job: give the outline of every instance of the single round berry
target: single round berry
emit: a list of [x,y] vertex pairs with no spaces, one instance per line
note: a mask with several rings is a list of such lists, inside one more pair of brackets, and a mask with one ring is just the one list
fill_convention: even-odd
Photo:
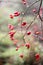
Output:
[[22,22],[22,24],[20,25],[25,26],[26,24],[26,22]]
[[16,51],[18,51],[18,48],[16,48]]
[[15,29],[14,28],[14,26],[10,24],[8,24],[8,28],[11,30]]
[[25,5],[26,5],[26,2],[22,3]]
[[25,46],[28,48],[30,48],[30,43],[26,43]]
[[13,19],[15,17],[11,14],[10,13],[10,18]]
[[36,9],[33,9],[33,12],[36,12]]
[[13,37],[16,32],[12,31],[9,32],[10,38],[11,39],[13,39]]
[[40,59],[40,55],[38,53],[35,55],[35,59],[38,60]]
[[27,35],[30,35],[31,33],[32,32],[27,32]]
[[25,5],[26,4],[26,0],[22,0],[23,4]]
[[23,58],[23,54],[20,54],[20,58]]
[[40,34],[40,32],[36,31],[38,32],[35,32],[36,35]]
[[14,15],[15,17],[20,15],[20,12],[15,12]]

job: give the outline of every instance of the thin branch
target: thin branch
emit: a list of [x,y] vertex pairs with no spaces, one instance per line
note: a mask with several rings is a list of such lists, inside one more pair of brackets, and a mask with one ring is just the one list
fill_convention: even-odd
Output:
[[28,30],[34,22],[36,20],[37,16],[35,16],[33,20],[28,26],[26,29],[26,31],[24,35],[25,36]]
[[36,20],[37,16],[35,16],[33,20],[28,26],[26,29],[26,31],[23,37],[23,40],[25,44],[25,39],[24,38],[27,33],[28,30],[34,22]]
[[42,5],[42,0],[40,0],[40,4],[38,12],[39,17],[42,22],[43,20],[40,15],[40,9]]
[[40,9],[42,5],[42,0],[40,0],[40,4],[38,12],[39,18],[41,21],[41,26],[42,36],[43,38],[43,26],[42,23],[43,25],[43,20],[41,16],[40,15]]

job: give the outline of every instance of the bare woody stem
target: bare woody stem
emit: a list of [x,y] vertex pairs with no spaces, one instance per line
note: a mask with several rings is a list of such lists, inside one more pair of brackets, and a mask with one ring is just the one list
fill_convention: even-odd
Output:
[[43,22],[43,20],[40,15],[40,9],[42,5],[42,0],[40,0],[40,4],[38,12],[39,17],[42,22]]
[[26,31],[24,35],[25,36],[28,30],[34,22],[36,20],[37,16],[35,16],[33,20],[32,22],[31,20],[31,22],[26,29]]
[[41,21],[41,28],[42,34],[41,34],[43,38],[43,20],[41,16],[40,15],[40,9],[42,5],[42,0],[40,0],[40,4],[38,12],[39,18]]
[[23,40],[25,44],[25,39],[24,38],[27,33],[28,30],[34,22],[36,20],[37,16],[35,16],[33,20],[32,22],[31,20],[31,22],[26,29],[26,31],[23,37]]

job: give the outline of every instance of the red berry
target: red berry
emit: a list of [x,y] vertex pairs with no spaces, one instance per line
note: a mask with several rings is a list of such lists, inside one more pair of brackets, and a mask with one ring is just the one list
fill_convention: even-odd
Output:
[[26,3],[27,2],[22,3],[25,5]]
[[26,4],[26,0],[22,0],[23,4],[25,5]]
[[23,54],[20,54],[20,57],[23,58]]
[[11,14],[10,17],[12,19],[15,17]]
[[20,12],[16,12],[15,11],[14,16],[19,16],[20,14]]
[[30,35],[31,33],[32,32],[27,32],[27,35]]
[[8,24],[8,28],[11,30],[15,29],[14,28],[14,26],[10,24]]
[[36,31],[38,32],[35,32],[36,35],[40,34],[40,32]]
[[39,60],[40,59],[40,55],[37,53],[35,56],[36,60]]
[[30,43],[26,43],[25,46],[28,48],[30,48]]
[[20,25],[25,26],[26,24],[26,22],[22,22],[22,24]]
[[36,12],[36,9],[33,9],[33,12]]
[[16,48],[16,51],[18,51],[18,48]]
[[15,32],[11,31],[9,33],[11,40],[13,36],[14,36]]

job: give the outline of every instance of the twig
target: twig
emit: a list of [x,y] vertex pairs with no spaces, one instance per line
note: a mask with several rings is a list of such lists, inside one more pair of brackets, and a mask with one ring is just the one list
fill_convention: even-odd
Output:
[[25,39],[24,38],[28,30],[34,22],[36,20],[37,16],[35,16],[33,20],[28,26],[26,29],[26,31],[23,37],[23,40],[25,44]]
[[[25,15],[29,8],[33,6],[35,4],[41,0],[38,0],[36,1],[29,5],[31,6],[27,7],[27,8],[23,14],[22,20],[20,21],[22,25],[22,23],[23,19]],[[22,30],[22,26],[21,27],[21,32]],[[21,13],[22,13],[22,12],[21,11]]]
[[42,23],[43,21],[43,20],[40,15],[40,9],[42,5],[42,0],[40,0],[40,4],[38,12],[39,17],[41,21]]
[[24,35],[25,36],[28,30],[36,19],[37,17],[36,15],[33,20],[30,24],[29,26],[28,24],[28,28],[27,26],[26,31]]
[[41,26],[42,36],[43,38],[43,20],[40,15],[40,9],[42,5],[42,0],[40,0],[40,4],[38,12],[39,18],[41,21]]

